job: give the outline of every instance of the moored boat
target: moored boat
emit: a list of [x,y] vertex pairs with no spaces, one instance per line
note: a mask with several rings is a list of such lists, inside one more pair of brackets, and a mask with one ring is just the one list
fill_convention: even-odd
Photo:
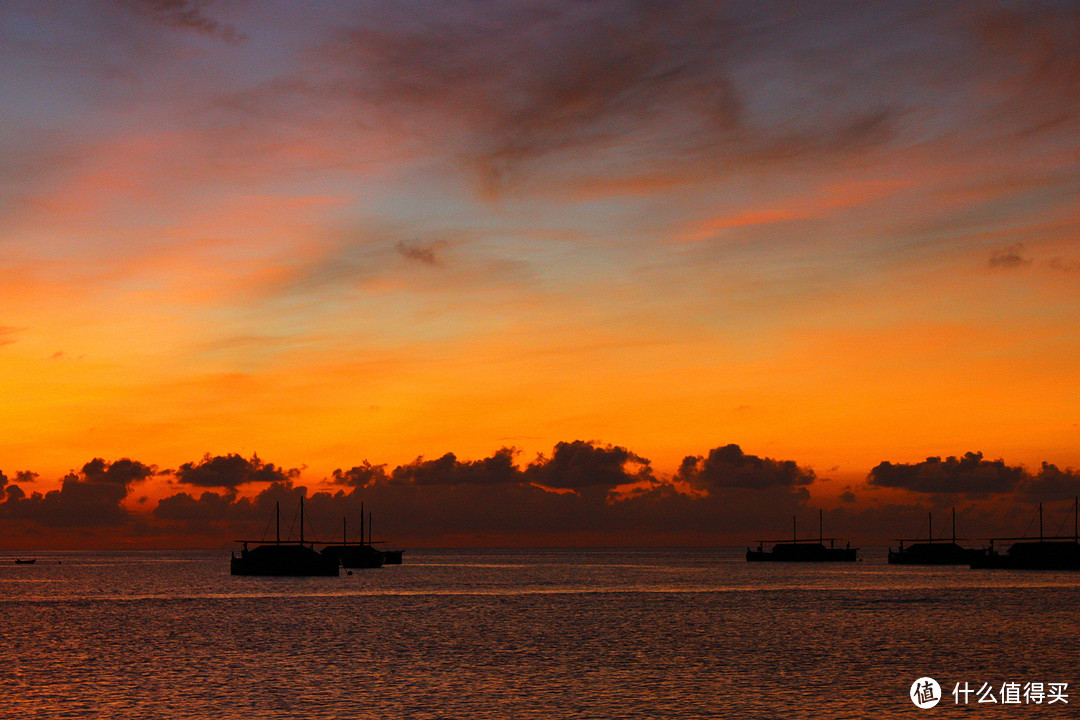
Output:
[[230,565],[231,574],[245,576],[339,576],[339,564],[338,560],[315,551],[312,546],[304,541],[303,497],[300,501],[300,540],[281,542],[280,533],[280,511],[279,504],[275,503],[276,539],[274,543],[262,544],[249,550],[248,543],[263,541],[239,540],[244,545],[239,556],[233,553]]
[[[759,540],[757,551],[747,548],[746,557],[747,562],[849,562],[858,560],[858,548],[851,548],[849,543],[844,547],[835,547],[836,538],[825,538],[822,533],[823,523],[821,510],[819,510],[819,533],[817,539],[798,539],[797,532],[796,519],[793,515],[793,533],[791,541],[783,540]],[[773,547],[768,552],[764,548],[765,543],[773,543]],[[827,540],[829,545],[824,545]]]
[[[977,569],[1071,570],[1080,570],[1080,500],[1074,500],[1074,534],[1071,538],[1067,536],[1045,536],[1043,530],[1043,507],[1039,504],[1039,538],[992,538],[989,546],[972,561],[970,567]],[[995,544],[1002,541],[1014,541],[1004,553],[997,550]]]
[[928,534],[925,541],[921,539],[905,547],[906,539],[899,539],[899,549],[895,551],[890,547],[888,554],[888,564],[928,565],[965,565],[973,562],[985,552],[981,549],[964,548],[957,543],[955,517],[955,509],[952,510],[952,536],[947,542],[945,538],[934,539],[932,529],[932,514],[928,513]]
[[350,569],[379,568],[384,564],[385,556],[383,552],[373,547],[369,538],[367,542],[364,541],[364,525],[363,504],[361,504],[361,525],[359,542],[352,542],[348,541],[347,520],[343,518],[343,536],[341,545],[328,545],[320,552],[325,556],[334,558],[343,567]]

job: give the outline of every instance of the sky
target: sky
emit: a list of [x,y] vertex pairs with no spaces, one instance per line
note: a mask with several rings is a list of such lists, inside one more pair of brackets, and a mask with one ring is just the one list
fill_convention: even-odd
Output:
[[7,545],[207,544],[265,520],[271,501],[306,495],[332,519],[368,501],[398,538],[420,544],[737,542],[828,509],[831,524],[864,541],[915,528],[928,510],[962,505],[980,531],[1015,534],[1038,501],[1065,503],[1080,486],[1080,179],[1080,13],[1073,2],[827,2],[403,1],[97,0],[63,3],[16,0],[0,5],[0,506]]

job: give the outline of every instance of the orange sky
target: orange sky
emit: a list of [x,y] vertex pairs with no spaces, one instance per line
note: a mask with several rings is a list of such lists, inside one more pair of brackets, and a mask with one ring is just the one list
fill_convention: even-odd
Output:
[[566,440],[625,445],[669,478],[683,459],[732,442],[757,455],[794,460],[837,482],[818,486],[821,498],[862,482],[875,465],[978,451],[1024,466],[1080,467],[1080,121],[1080,39],[1075,9],[1050,3],[958,6],[921,12],[884,2],[792,12],[762,6],[685,3],[667,13],[568,3],[425,6],[422,19],[407,9],[327,3],[304,13],[287,3],[92,4],[71,8],[20,5],[0,8],[6,110],[0,122],[0,271],[0,471],[37,471],[42,492],[92,458],[130,458],[169,469],[209,454],[241,453],[302,471],[309,485],[364,460],[395,465],[448,452],[476,460],[511,445],[524,463]]

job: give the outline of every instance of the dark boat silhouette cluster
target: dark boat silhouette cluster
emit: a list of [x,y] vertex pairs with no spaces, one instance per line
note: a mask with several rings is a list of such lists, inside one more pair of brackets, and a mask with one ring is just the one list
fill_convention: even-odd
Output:
[[[260,540],[237,540],[244,545],[238,556],[234,551],[231,558],[230,569],[232,575],[251,576],[339,576],[341,568],[375,568],[387,563],[387,552],[375,548],[370,538],[364,543],[362,514],[360,542],[348,541],[347,527],[344,520],[342,544],[330,544],[318,541],[304,541],[304,500],[300,498],[300,536],[298,540],[282,540],[280,530],[280,505],[275,503],[275,540],[271,544]],[[396,557],[390,564],[401,564],[402,550],[391,551]],[[315,544],[326,545],[320,552],[315,550]],[[250,543],[261,543],[249,550]],[[370,530],[370,514],[368,526]]]
[[[1043,507],[1038,505],[1039,535],[1037,539],[1030,537],[1006,537],[992,538],[988,547],[971,549],[957,543],[955,509],[952,514],[952,532],[949,538],[935,538],[933,534],[932,515],[928,515],[927,538],[901,539],[898,550],[889,549],[888,563],[903,565],[967,565],[974,569],[1080,570],[1080,497],[1074,500],[1074,535],[1045,535],[1043,525]],[[792,521],[792,536],[790,540],[760,540],[756,551],[747,547],[746,560],[750,562],[823,562],[854,561],[858,559],[858,548],[836,547],[835,538],[824,538],[822,531],[822,513],[819,509],[819,532],[817,538],[798,538],[795,517]],[[1000,551],[997,543],[1012,542],[1006,551]],[[765,550],[765,543],[773,543],[771,550]]]
[[[1039,506],[1039,537],[991,538],[989,547],[976,549],[957,544],[955,510],[952,515],[952,535],[948,538],[935,538],[933,534],[932,515],[928,515],[928,537],[914,540],[901,539],[898,550],[889,549],[888,563],[906,565],[966,565],[979,569],[1080,570],[1080,497],[1074,503],[1074,535],[1044,535],[1042,505]],[[341,568],[352,569],[377,568],[387,564],[401,564],[403,551],[378,549],[371,535],[371,515],[367,516],[366,534],[362,504],[360,540],[349,541],[347,523],[343,519],[341,543],[304,540],[304,502],[300,499],[300,536],[298,540],[280,540],[280,506],[275,504],[275,542],[239,540],[244,546],[239,555],[233,553],[230,566],[232,575],[289,576],[338,576]],[[858,561],[859,548],[837,547],[837,539],[823,536],[823,512],[819,510],[818,538],[799,538],[795,516],[792,520],[792,538],[779,540],[759,540],[757,550],[746,548],[747,562],[790,562],[813,563]],[[997,542],[1012,541],[1006,552],[998,551]],[[16,559],[16,563],[27,564],[35,560]],[[315,544],[325,545],[321,551],[315,551]],[[261,543],[250,550],[249,543]],[[773,544],[769,550],[764,549],[767,542]]]

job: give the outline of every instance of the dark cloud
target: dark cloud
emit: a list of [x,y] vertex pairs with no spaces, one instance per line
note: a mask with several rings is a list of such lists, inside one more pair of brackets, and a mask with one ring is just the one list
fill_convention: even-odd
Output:
[[278,467],[271,463],[265,463],[255,455],[249,460],[237,454],[230,454],[223,456],[211,456],[207,453],[199,463],[184,463],[174,473],[178,481],[185,484],[206,487],[235,488],[246,483],[275,482],[283,482],[299,475],[300,469],[295,468],[287,470]]
[[1080,261],[1068,261],[1059,257],[1054,257],[1048,262],[1051,268],[1060,272],[1067,273],[1075,273],[1080,272]]
[[1039,471],[1034,475],[1028,477],[1023,487],[1023,491],[1030,496],[1039,500],[1045,500],[1049,501],[1080,497],[1080,473],[1070,468],[1063,470],[1052,464],[1043,462]]
[[5,500],[0,505],[0,516],[15,519],[32,520],[51,527],[90,527],[122,524],[129,519],[129,512],[121,505],[133,485],[156,474],[156,468],[130,459],[123,459],[110,463],[97,458],[85,464],[80,471],[70,473],[63,478],[60,489],[43,494],[36,492],[28,496],[16,485],[7,488]]
[[467,485],[486,486],[521,483],[523,479],[521,473],[514,464],[516,450],[512,448],[502,448],[490,457],[476,461],[459,461],[453,453],[448,453],[435,460],[426,461],[421,457],[409,464],[395,468],[391,475],[392,482],[399,484],[409,484],[422,486],[437,485]]
[[362,465],[354,467],[348,470],[337,469],[333,471],[332,477],[335,484],[357,487],[366,487],[379,482],[385,482],[388,476],[385,470],[386,464],[374,465],[365,460]]
[[[431,460],[420,457],[391,471],[367,461],[332,474],[333,492],[312,492],[297,483],[298,471],[283,471],[254,457],[249,461],[234,453],[180,466],[190,485],[212,489],[180,491],[159,501],[149,513],[129,513],[124,505],[134,487],[154,474],[155,467],[127,459],[109,463],[97,458],[64,477],[59,490],[30,494],[0,472],[0,518],[57,528],[125,528],[129,532],[212,546],[237,538],[272,538],[275,504],[280,504],[282,537],[299,537],[298,500],[306,498],[306,538],[341,538],[343,518],[355,534],[362,508],[374,514],[375,535],[395,543],[436,545],[589,544],[643,545],[750,541],[762,536],[784,537],[793,514],[809,529],[820,505],[809,495],[816,475],[793,461],[749,455],[733,443],[687,457],[673,480],[656,477],[647,459],[625,447],[577,440],[557,443],[549,457],[541,455],[523,468],[516,466],[517,451],[506,447],[478,460],[462,460],[452,452]],[[1080,474],[1045,462],[1036,473],[970,452],[962,457],[934,458],[915,464],[880,463],[869,475],[870,486],[906,489],[921,495],[914,503],[879,506],[845,486],[838,507],[826,511],[826,531],[853,540],[860,535],[880,541],[916,533],[930,510],[944,518],[955,504],[971,537],[1020,532],[1039,501],[1052,513],[1080,492]],[[237,486],[266,480],[254,496],[242,495]],[[23,471],[16,479],[35,477]]]
[[156,467],[144,465],[143,463],[126,459],[118,460],[110,464],[98,457],[83,466],[81,474],[85,481],[89,483],[103,483],[119,485],[125,488],[136,482],[144,480],[156,474]]
[[999,250],[992,255],[989,261],[989,266],[993,268],[1006,269],[1015,269],[1030,266],[1033,262],[1031,258],[1024,256],[1024,246],[1018,243]]
[[778,460],[745,454],[738,445],[731,444],[712,449],[706,457],[688,456],[682,462],[676,477],[681,480],[710,491],[720,488],[751,488],[792,487],[808,485],[814,482],[815,474],[810,468],[801,468],[793,460]]
[[910,464],[897,464],[882,462],[871,471],[868,477],[869,484],[880,487],[901,488],[920,493],[967,494],[1007,493],[1017,490],[1026,477],[1023,467],[1006,465],[1002,459],[991,461],[984,459],[981,452],[968,452],[961,458],[951,456],[944,460],[939,457],[931,457],[922,462]]
[[30,471],[18,471],[16,474],[15,481],[21,484],[31,483],[35,482],[39,475],[38,473]]
[[227,42],[236,43],[245,39],[244,35],[230,24],[222,23],[206,15],[201,8],[207,3],[187,0],[117,0],[119,5],[140,16],[145,17],[163,26],[219,38]]
[[542,456],[528,466],[524,474],[527,481],[546,488],[576,490],[611,490],[619,486],[642,481],[655,481],[648,460],[623,447],[608,445],[604,446],[591,442],[577,440],[572,442],[558,442],[550,459]]
[[[197,499],[188,493],[183,492],[161,499],[152,511],[156,517],[166,520],[209,522],[225,520],[234,520],[239,516],[247,513],[238,512],[239,502],[235,492],[223,495],[207,491],[200,494]],[[244,502],[245,507],[250,503]]]
[[429,265],[437,265],[439,264],[433,247],[399,241],[395,247],[396,251],[404,258]]
[[294,515],[300,499],[307,496],[307,488],[295,485],[291,478],[272,482],[253,497],[240,496],[233,488],[222,493],[208,491],[201,493],[198,498],[184,491],[162,499],[153,510],[153,515],[161,520],[178,521],[196,528],[205,523],[213,523],[217,526],[235,528],[238,532],[242,529],[251,530],[265,527],[274,516],[276,502],[280,505],[286,532],[296,519]]

